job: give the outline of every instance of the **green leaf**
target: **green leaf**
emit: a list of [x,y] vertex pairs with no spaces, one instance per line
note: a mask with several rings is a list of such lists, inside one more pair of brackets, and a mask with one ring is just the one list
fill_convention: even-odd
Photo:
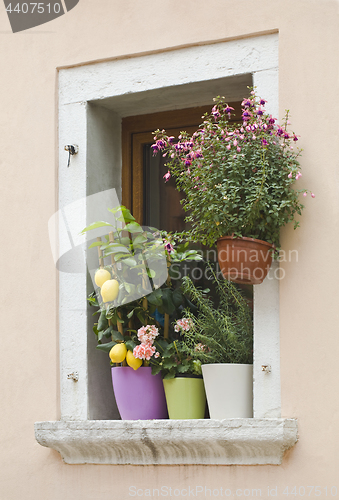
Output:
[[119,331],[113,330],[111,334],[113,340],[116,341],[123,341],[124,339],[124,337]]
[[131,233],[143,232],[143,230],[141,226],[136,222],[130,222],[130,223],[126,225],[123,229],[125,231],[127,231]]
[[159,364],[155,365],[152,365],[152,375],[156,375],[156,374],[160,373],[161,369],[161,365]]
[[112,326],[108,326],[110,327],[104,331],[103,334],[106,338],[111,338],[111,334],[113,330],[113,327]]
[[103,244],[103,242],[101,241],[95,241],[97,242],[93,242],[89,247],[89,249],[96,247],[104,245]]
[[133,350],[136,346],[135,342],[131,340],[127,340],[125,343],[127,349],[133,352]]
[[166,369],[170,369],[177,366],[177,363],[172,360],[173,359],[167,358],[165,360],[164,358],[163,367]]
[[154,270],[150,269],[148,269],[147,272],[148,276],[153,279],[154,277],[155,279],[156,273]]
[[91,224],[82,230],[80,234],[82,234],[90,230],[92,230],[98,228],[107,226],[112,227],[113,227],[112,225],[108,223],[103,221],[99,221]]
[[135,236],[137,237],[133,239],[133,245],[137,245],[147,242],[147,238],[142,234],[137,236]]
[[136,266],[137,263],[135,259],[131,257],[127,257],[129,258],[123,258],[119,259],[120,261],[121,262],[125,264],[130,267],[132,267]]
[[160,289],[154,290],[151,294],[147,295],[147,300],[152,304],[159,307],[160,306],[162,305],[162,290]]
[[177,289],[175,289],[172,295],[172,299],[175,306],[177,308],[181,305],[184,297],[182,293],[179,288]]
[[177,369],[178,373],[186,373],[188,372],[190,368],[189,364],[181,364],[177,366]]
[[106,330],[108,326],[108,321],[106,317],[106,311],[102,311],[99,318],[97,327],[98,331]]
[[175,311],[175,307],[172,298],[173,292],[169,288],[166,288],[162,289],[162,298],[163,308],[165,312],[166,313],[170,315]]
[[108,343],[102,344],[100,344],[96,346],[97,349],[108,353],[111,349],[113,346],[117,344],[117,343],[113,341]]

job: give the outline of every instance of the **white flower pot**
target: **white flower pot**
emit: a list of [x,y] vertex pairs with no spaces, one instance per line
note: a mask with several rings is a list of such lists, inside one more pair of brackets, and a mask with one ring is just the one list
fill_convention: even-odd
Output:
[[202,365],[202,371],[209,411],[211,419],[242,418],[249,418],[253,417],[253,365],[245,364],[212,364]]

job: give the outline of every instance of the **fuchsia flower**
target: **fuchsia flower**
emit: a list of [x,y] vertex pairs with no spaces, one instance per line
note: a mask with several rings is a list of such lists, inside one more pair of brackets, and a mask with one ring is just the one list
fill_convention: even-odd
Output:
[[315,194],[313,193],[311,193],[311,197],[314,198],[315,198]]
[[169,171],[162,177],[166,180],[164,181],[167,182],[171,177],[171,175]]
[[169,254],[173,252],[174,250],[174,248],[172,244],[166,240],[164,240],[164,244],[165,248]]
[[289,177],[291,180],[292,176],[292,172],[291,171],[288,175],[288,179]]

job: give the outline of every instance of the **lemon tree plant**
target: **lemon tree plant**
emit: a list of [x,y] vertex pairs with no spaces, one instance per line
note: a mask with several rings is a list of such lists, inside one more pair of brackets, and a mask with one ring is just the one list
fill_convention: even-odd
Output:
[[[104,240],[96,241],[89,248],[97,247],[101,264],[106,257],[111,257],[111,265],[97,269],[93,280],[98,288],[88,297],[89,304],[98,307],[99,318],[93,329],[98,339],[98,349],[109,352],[111,364],[124,362],[136,369],[141,366],[140,359],[133,354],[141,354],[140,328],[157,328],[158,333],[154,348],[159,349],[151,355],[158,353],[157,358],[166,349],[167,343],[162,337],[168,336],[164,330],[164,315],[171,316],[178,308],[186,306],[187,302],[179,287],[173,287],[168,274],[168,268],[175,263],[203,259],[196,251],[189,249],[187,244],[177,245],[171,236],[152,228],[144,228],[139,225],[126,207],[121,206],[109,210],[119,222],[127,224],[106,236]],[[102,227],[110,227],[110,223],[98,221],[83,229],[83,233]],[[147,356],[142,358],[146,366],[150,360]]]

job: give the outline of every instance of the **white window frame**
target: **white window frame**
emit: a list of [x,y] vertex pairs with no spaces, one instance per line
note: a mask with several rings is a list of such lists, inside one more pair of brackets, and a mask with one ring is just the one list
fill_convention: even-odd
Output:
[[[39,422],[35,424],[37,442],[60,451],[66,463],[199,464],[252,464],[281,463],[283,452],[297,441],[297,420],[281,418],[280,379],[279,298],[278,266],[275,262],[263,284],[254,286],[254,419],[187,421],[130,421],[108,420],[106,409],[95,406],[95,397],[90,396],[89,372],[91,365],[88,353],[92,350],[98,356],[90,339],[91,332],[87,333],[90,322],[87,304],[88,282],[85,273],[59,273],[59,317],[61,420],[54,422]],[[278,32],[258,36],[184,48],[68,68],[59,69],[59,209],[63,210],[71,203],[108,188],[115,188],[121,195],[121,117],[207,104],[205,98],[225,83],[229,100],[243,97],[238,94],[249,73],[259,94],[268,101],[268,109],[275,117],[279,117],[278,64]],[[78,144],[79,153],[72,157],[69,169],[63,148],[67,144]],[[88,224],[85,200],[84,209],[77,223],[81,229]],[[68,248],[69,243],[60,231],[59,248]],[[127,441],[138,439],[138,447],[126,446]]]

